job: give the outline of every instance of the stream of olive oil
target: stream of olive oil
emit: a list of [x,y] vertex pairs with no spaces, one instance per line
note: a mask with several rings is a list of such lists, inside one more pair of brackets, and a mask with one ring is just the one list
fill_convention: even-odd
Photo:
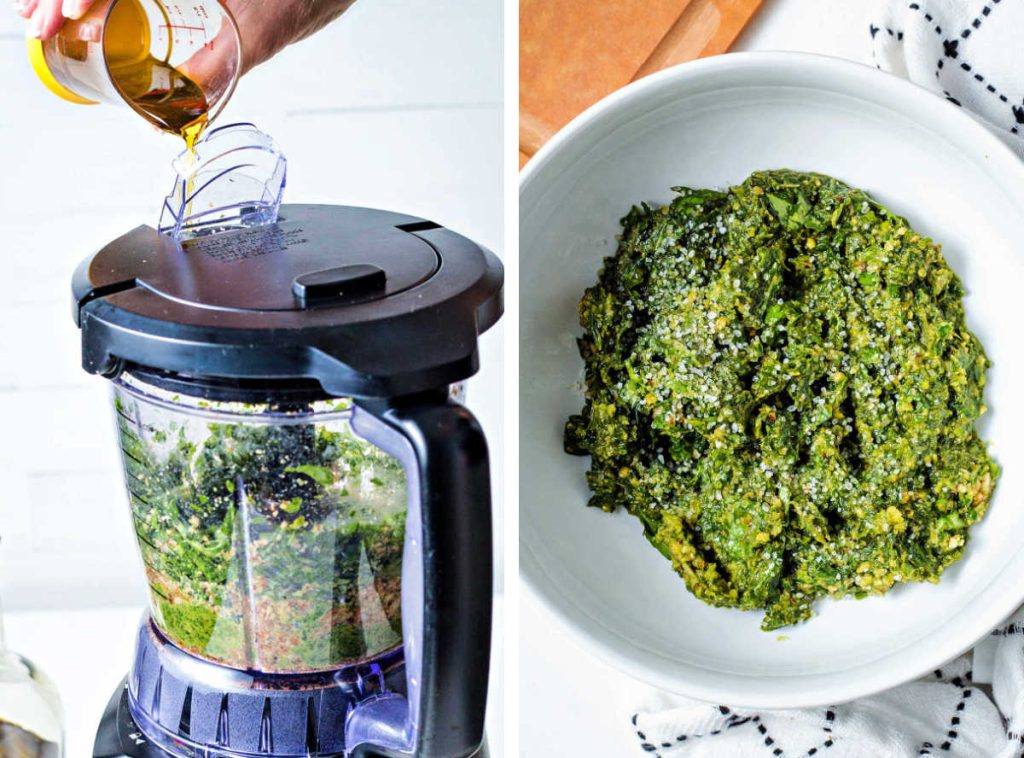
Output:
[[208,120],[209,104],[201,88],[183,72],[152,56],[150,46],[150,27],[145,14],[138,0],[121,0],[114,5],[108,18],[104,39],[104,52],[112,79],[123,94],[140,114],[160,129],[181,136],[189,150],[194,152],[194,147],[205,128]]

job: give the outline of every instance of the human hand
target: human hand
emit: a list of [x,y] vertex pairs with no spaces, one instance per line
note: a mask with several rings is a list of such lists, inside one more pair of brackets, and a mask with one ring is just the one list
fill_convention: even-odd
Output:
[[97,0],[15,0],[15,9],[17,13],[28,21],[27,32],[28,36],[42,39],[46,39],[55,35],[60,28],[66,18],[80,19]]
[[[355,0],[279,0],[269,3],[258,0],[224,0],[224,5],[232,11],[238,25],[243,49],[242,74],[268,60],[289,45],[309,36],[325,26],[346,10]],[[65,19],[80,19],[97,0],[15,0],[16,12],[28,21],[28,34],[41,40],[55,36]]]
[[243,51],[242,74],[271,58],[286,47],[315,33],[342,14],[356,0],[279,0],[269,3],[264,0],[226,0],[225,4],[231,11],[239,28]]

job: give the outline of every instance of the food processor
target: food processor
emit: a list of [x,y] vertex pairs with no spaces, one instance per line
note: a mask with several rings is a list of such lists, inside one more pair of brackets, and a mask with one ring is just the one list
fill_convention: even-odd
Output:
[[73,278],[74,309],[85,370],[109,379],[130,508],[152,602],[138,629],[131,669],[111,700],[96,737],[94,757],[410,756],[448,758],[481,754],[488,677],[492,598],[492,532],[487,444],[476,419],[459,401],[461,383],[478,369],[478,336],[501,317],[503,272],[499,260],[485,248],[429,220],[387,211],[326,205],[279,205],[285,164],[271,141],[245,126],[212,131],[183,164],[158,229],[142,225],[106,245],[82,264]]

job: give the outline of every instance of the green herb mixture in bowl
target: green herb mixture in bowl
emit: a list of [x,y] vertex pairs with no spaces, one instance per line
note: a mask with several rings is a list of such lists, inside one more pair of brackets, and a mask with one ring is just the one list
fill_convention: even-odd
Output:
[[762,627],[769,630],[806,620],[819,597],[886,593],[897,582],[937,581],[945,568],[961,557],[972,525],[984,515],[1000,472],[974,427],[981,414],[988,358],[965,322],[962,286],[935,244],[863,192],[824,175],[779,170],[754,173],[742,184],[724,191],[675,188],[676,198],[666,207],[635,206],[623,220],[620,244],[580,303],[581,353],[586,365],[586,405],[566,426],[565,445],[569,453],[591,456],[591,504],[610,511],[622,506],[642,521],[646,538],[668,558],[694,594],[708,604],[766,611]]
[[[525,166],[520,187],[520,568],[529,599],[603,660],[666,691],[752,709],[810,707],[844,702],[920,677],[974,645],[1024,602],[1024,440],[1023,350],[1018,325],[1024,324],[1023,163],[992,134],[959,109],[902,80],[845,61],[795,53],[740,53],[697,61],[639,80],[606,99],[569,125]],[[685,224],[715,215],[724,222],[700,231],[711,243],[669,252],[668,237],[692,237]],[[772,237],[755,250],[725,202],[739,202],[755,236]],[[820,173],[805,190],[765,168]],[[549,644],[544,625],[524,627],[524,645]],[[766,267],[767,282],[747,256],[731,254],[747,246]],[[832,249],[843,235],[856,254],[840,259]],[[894,312],[892,287],[914,316]],[[583,316],[595,325],[580,329],[580,298],[589,289]],[[675,193],[673,185],[715,189]]]
[[133,519],[151,593],[153,620],[173,643],[189,652],[233,668],[285,673],[334,669],[374,657],[401,644],[401,573],[406,507],[406,481],[400,462],[354,434],[349,424],[349,402],[322,402],[285,410],[263,405],[216,404],[184,397],[156,398],[157,389],[129,380],[115,385],[115,407]]

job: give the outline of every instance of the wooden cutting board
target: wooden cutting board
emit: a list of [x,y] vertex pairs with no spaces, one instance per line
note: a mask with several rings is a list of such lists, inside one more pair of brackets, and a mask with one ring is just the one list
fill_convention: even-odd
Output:
[[632,81],[672,65],[727,51],[763,0],[520,0],[520,160],[524,164],[554,133],[591,104]]

